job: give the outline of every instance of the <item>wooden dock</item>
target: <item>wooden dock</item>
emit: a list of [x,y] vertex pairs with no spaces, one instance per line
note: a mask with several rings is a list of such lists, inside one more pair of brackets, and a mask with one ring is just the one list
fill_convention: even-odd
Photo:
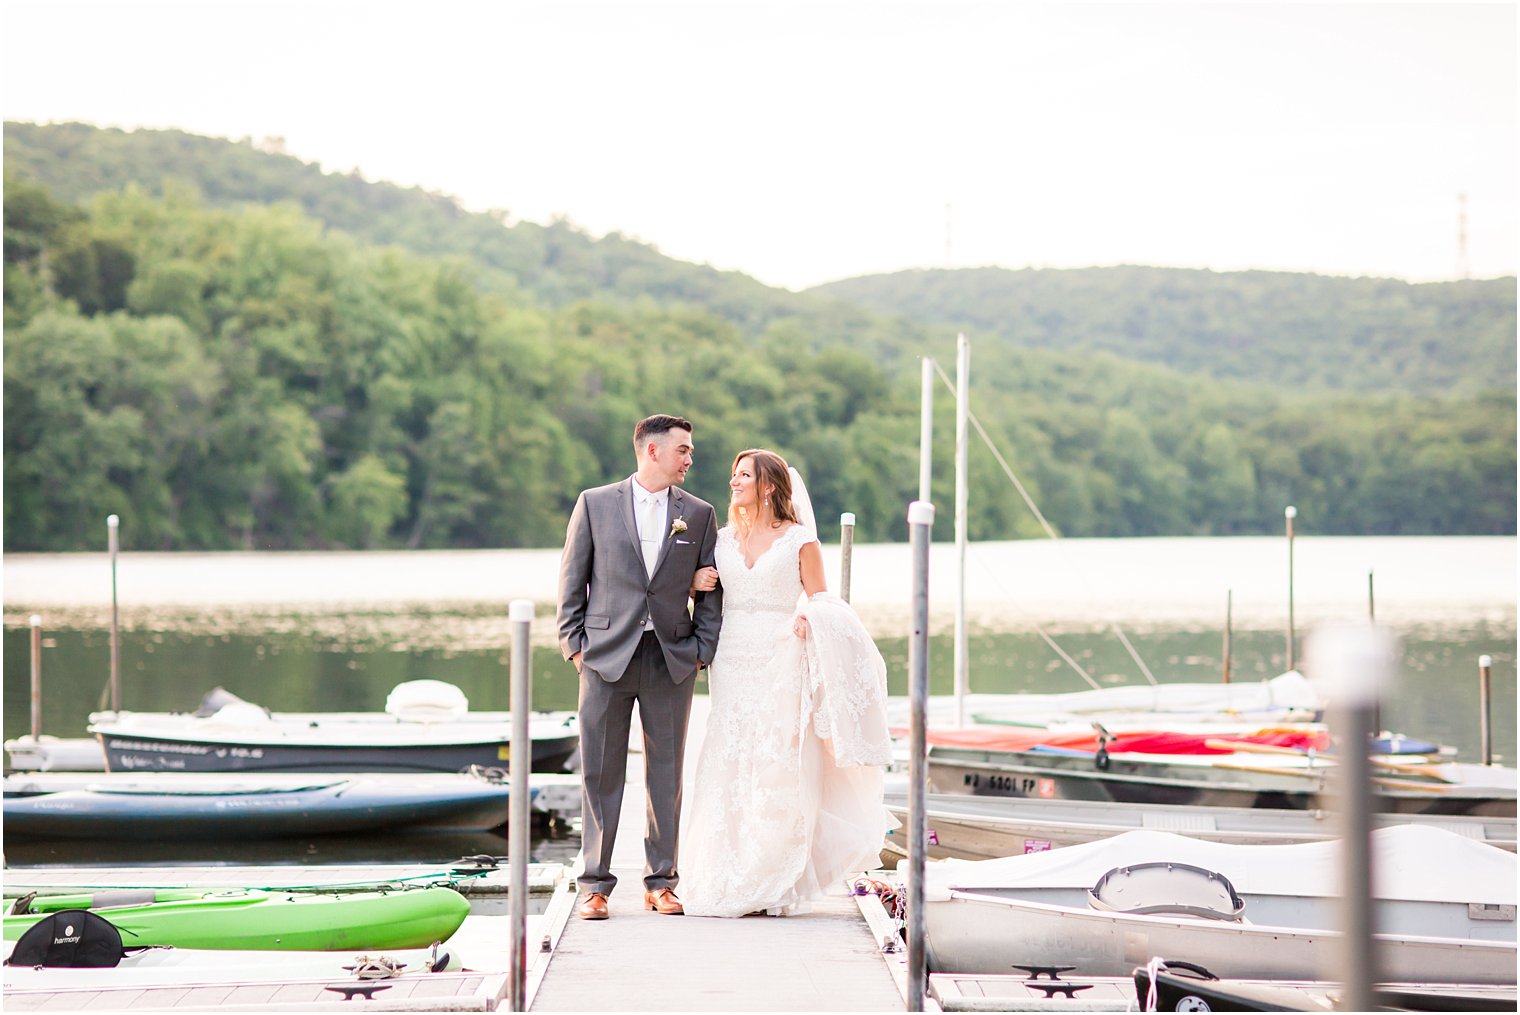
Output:
[[[819,902],[810,914],[781,918],[759,916],[736,919],[663,916],[643,908],[645,801],[640,754],[630,754],[629,777],[613,860],[618,886],[609,900],[610,920],[589,922],[569,916],[557,940],[544,977],[535,985],[530,981],[532,1011],[902,1011],[905,999],[892,970],[902,964],[899,954],[883,955],[880,940],[854,897],[842,893]],[[708,700],[698,696],[694,704],[685,771],[689,803]]]

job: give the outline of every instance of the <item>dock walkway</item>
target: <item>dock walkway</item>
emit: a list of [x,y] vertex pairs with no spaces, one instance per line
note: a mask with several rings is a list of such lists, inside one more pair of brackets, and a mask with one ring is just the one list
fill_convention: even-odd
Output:
[[[618,887],[609,900],[610,920],[592,922],[568,919],[543,976],[531,998],[532,1011],[902,1011],[904,1001],[886,957],[856,900],[843,894],[820,901],[810,914],[785,918],[755,917],[732,919],[663,916],[643,909],[645,800],[641,755],[632,753],[614,858]],[[699,695],[694,704],[685,770],[689,803],[708,700]]]

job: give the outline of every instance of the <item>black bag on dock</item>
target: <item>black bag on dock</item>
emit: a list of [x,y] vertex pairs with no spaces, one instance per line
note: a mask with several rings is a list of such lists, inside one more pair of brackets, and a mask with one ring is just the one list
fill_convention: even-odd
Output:
[[17,941],[6,965],[29,967],[116,967],[125,953],[119,929],[103,917],[87,910],[71,909],[48,915],[26,930]]

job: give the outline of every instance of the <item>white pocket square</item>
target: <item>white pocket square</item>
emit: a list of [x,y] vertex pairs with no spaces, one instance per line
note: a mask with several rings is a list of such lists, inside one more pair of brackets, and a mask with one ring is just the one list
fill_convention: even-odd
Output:
[[679,545],[692,545],[692,541],[677,539],[674,541]]

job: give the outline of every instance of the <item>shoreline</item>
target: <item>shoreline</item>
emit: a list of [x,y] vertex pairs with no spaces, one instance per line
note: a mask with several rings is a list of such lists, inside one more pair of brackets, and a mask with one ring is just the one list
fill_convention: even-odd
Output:
[[[119,621],[126,630],[334,632],[351,638],[367,629],[390,641],[398,624],[417,634],[432,624],[499,644],[508,631],[507,605],[520,598],[535,603],[534,642],[552,643],[559,549],[325,552],[127,553],[117,557]],[[1116,622],[1132,629],[1186,626],[1223,630],[1228,596],[1236,630],[1272,630],[1287,623],[1286,540],[1273,537],[1209,537],[1202,539],[1057,540],[969,544],[965,558],[966,625],[981,632],[1103,629]],[[1376,617],[1394,627],[1516,626],[1516,539],[1512,537],[1298,537],[1295,548],[1294,607],[1300,625],[1367,617],[1369,572],[1375,575]],[[54,629],[109,629],[113,580],[108,554],[11,554],[4,557],[4,625],[24,628],[33,612]],[[851,600],[873,636],[901,636],[911,631],[908,544],[860,544],[853,551]],[[930,547],[930,627],[936,633],[953,624],[957,594],[957,547],[941,542]],[[840,573],[840,547],[825,544],[823,561],[832,587]]]

